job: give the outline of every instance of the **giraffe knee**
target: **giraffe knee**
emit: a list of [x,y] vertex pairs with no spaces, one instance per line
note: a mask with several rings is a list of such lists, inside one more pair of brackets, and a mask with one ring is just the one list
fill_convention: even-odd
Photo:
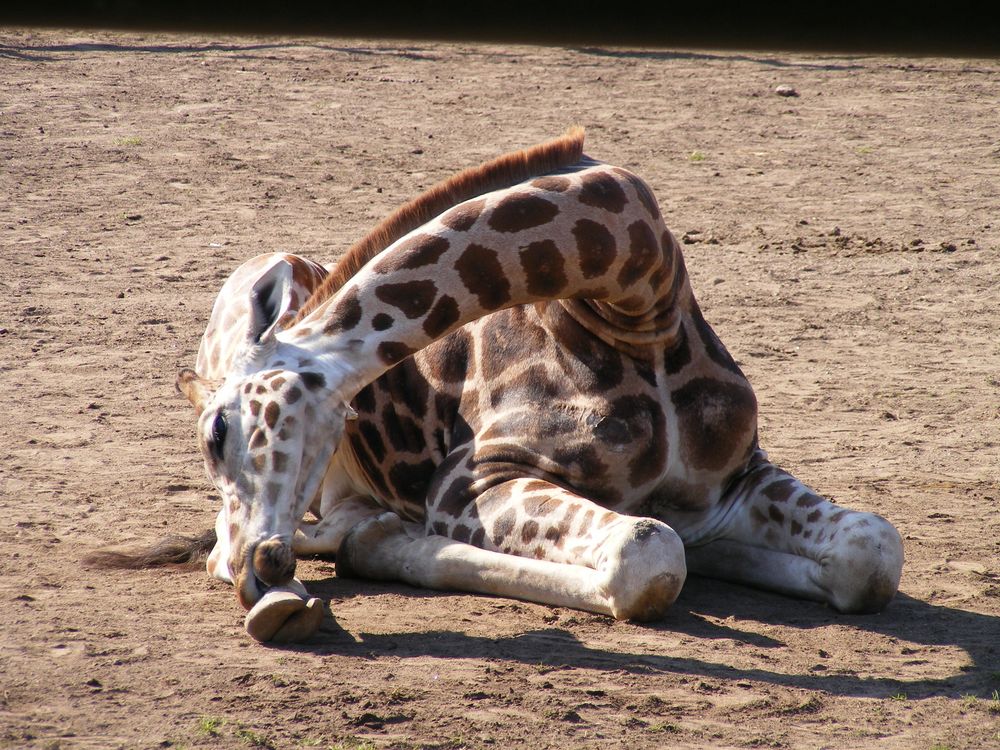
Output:
[[604,589],[613,616],[620,620],[648,621],[661,618],[678,596],[686,578],[686,564],[683,544],[676,532],[664,523],[643,517],[632,524],[624,524],[611,535],[602,546],[597,568],[607,574]]
[[873,613],[881,611],[892,598],[898,589],[904,557],[902,541],[898,531],[886,520],[878,515],[866,513],[854,513],[839,531],[834,549],[825,566],[830,576],[827,586],[830,592],[830,604],[842,613]]

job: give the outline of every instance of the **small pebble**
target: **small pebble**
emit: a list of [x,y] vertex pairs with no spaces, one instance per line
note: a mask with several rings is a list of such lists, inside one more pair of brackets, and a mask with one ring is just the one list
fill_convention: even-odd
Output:
[[797,91],[792,86],[783,84],[776,87],[774,91],[777,95],[785,97],[798,97],[799,95]]

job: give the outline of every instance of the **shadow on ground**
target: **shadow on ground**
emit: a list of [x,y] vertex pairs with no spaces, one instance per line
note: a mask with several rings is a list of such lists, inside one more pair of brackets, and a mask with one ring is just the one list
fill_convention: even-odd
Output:
[[[671,673],[727,680],[750,680],[853,697],[887,697],[902,692],[912,699],[941,695],[987,694],[1000,679],[1000,618],[927,603],[899,593],[885,612],[875,615],[842,615],[824,606],[694,576],[673,611],[664,621],[646,626],[652,632],[679,633],[701,639],[731,639],[761,648],[780,648],[786,645],[776,638],[711,622],[705,616],[762,622],[777,626],[806,629],[839,624],[903,641],[931,646],[955,646],[968,654],[972,664],[945,678],[911,680],[843,674],[789,674],[661,653],[608,650],[583,643],[570,631],[553,626],[509,637],[494,638],[473,636],[457,631],[379,634],[346,632],[328,615],[320,634],[309,643],[294,648],[318,653],[369,656],[391,653],[395,657],[429,656],[443,658],[498,659],[560,667],[618,670],[635,673]],[[378,592],[423,598],[462,595],[410,588],[404,585],[328,579],[307,583],[312,594],[336,601]]]

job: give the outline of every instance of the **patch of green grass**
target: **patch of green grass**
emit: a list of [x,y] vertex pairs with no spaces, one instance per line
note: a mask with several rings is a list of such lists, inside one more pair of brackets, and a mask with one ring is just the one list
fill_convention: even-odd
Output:
[[992,691],[991,699],[987,705],[987,710],[991,713],[996,714],[1000,714],[1000,691],[996,690]]
[[377,750],[377,746],[372,742],[368,740],[364,740],[353,736],[348,736],[336,744],[329,746],[329,750]]
[[930,750],[952,750],[951,746],[947,744],[943,743],[936,743],[930,747]]
[[681,730],[681,726],[666,721],[649,724],[646,731],[658,733],[679,733]]
[[219,736],[221,727],[224,723],[223,718],[204,716],[198,719],[197,730],[201,733],[210,736]]
[[907,695],[901,691],[896,693],[891,696],[891,700],[898,702],[907,702]]
[[861,146],[856,148],[856,153],[859,155],[867,155],[872,153],[873,151],[872,147],[868,146]]
[[696,150],[689,154],[689,160],[693,162],[700,162],[706,160],[706,156],[702,151]]
[[142,145],[143,141],[141,137],[135,136],[128,136],[126,137],[122,137],[115,140],[116,145],[132,147]]
[[240,727],[235,730],[234,735],[249,746],[254,747],[265,748],[269,750],[274,750],[275,746],[270,738],[263,734],[252,730]]

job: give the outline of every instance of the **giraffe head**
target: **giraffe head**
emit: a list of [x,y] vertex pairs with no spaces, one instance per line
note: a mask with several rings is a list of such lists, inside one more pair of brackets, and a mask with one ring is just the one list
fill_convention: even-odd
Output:
[[277,266],[258,277],[246,298],[248,314],[223,379],[207,380],[191,370],[182,370],[176,383],[198,412],[198,434],[207,472],[222,496],[222,508],[216,527],[219,541],[209,561],[210,574],[234,582],[242,605],[249,610],[268,588],[286,584],[294,577],[295,557],[291,547],[292,536],[318,490],[351,411],[339,389],[336,367],[317,361],[298,346],[279,340],[279,327],[286,314],[276,288],[281,269]]

